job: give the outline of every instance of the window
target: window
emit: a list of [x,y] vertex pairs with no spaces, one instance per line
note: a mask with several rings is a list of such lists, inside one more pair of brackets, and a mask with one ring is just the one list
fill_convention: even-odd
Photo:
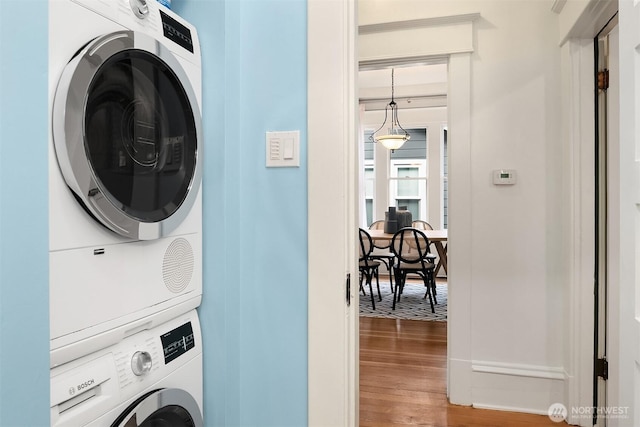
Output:
[[426,127],[407,129],[412,137],[399,149],[391,152],[368,140],[373,131],[369,129],[364,132],[364,158],[361,164],[362,183],[361,194],[361,227],[367,227],[374,221],[384,219],[384,215],[389,206],[406,207],[412,214],[412,218],[428,221],[438,228],[447,227],[448,211],[447,152],[446,133],[446,124],[441,122],[432,124],[439,128],[427,142],[428,131]]
[[391,168],[391,176],[389,180],[389,184],[391,206],[395,206],[399,208],[406,207],[412,214],[412,219],[422,219],[426,220],[426,185],[427,181],[426,174],[426,160],[415,160],[407,161],[392,161]]
[[371,224],[374,221],[373,216],[374,216],[373,209],[374,196],[375,184],[375,178],[373,162],[370,162],[370,164],[365,163],[364,177],[365,181],[365,198],[366,218],[367,224]]
[[389,206],[406,207],[412,214],[412,219],[428,220],[427,201],[427,152],[426,129],[422,129],[408,129],[411,137],[401,148],[391,153],[389,185]]
[[375,174],[374,157],[375,143],[369,140],[370,132],[365,135],[365,149],[364,172],[365,194],[365,204],[367,225],[371,224],[374,220],[374,211],[375,185]]

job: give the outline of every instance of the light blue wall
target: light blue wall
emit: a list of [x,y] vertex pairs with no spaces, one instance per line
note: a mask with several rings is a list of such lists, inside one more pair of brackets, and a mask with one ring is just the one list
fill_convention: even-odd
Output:
[[0,5],[0,427],[49,425],[49,347],[48,308],[48,227],[47,96],[48,8],[45,0],[20,1],[16,0],[1,0]]
[[[174,10],[197,26],[203,47],[203,119],[205,139],[204,206],[204,295],[201,313],[205,356],[205,425],[210,426],[299,426],[307,423],[307,306],[306,55],[306,2],[302,0],[272,1],[222,0],[174,0]],[[0,426],[44,426],[49,424],[48,313],[47,60],[48,46],[47,0],[30,0],[28,14],[23,0],[0,0],[0,422]],[[265,169],[265,132],[269,130],[301,130],[301,168],[290,169]]]
[[[307,232],[306,95],[306,0],[268,1],[231,0],[223,1],[202,1],[174,0],[173,9],[197,26],[201,40],[203,56],[204,129],[206,149],[204,188],[205,279],[203,304],[200,310],[205,348],[205,425],[210,426],[301,426],[307,424]],[[265,165],[265,132],[275,130],[301,130],[301,168],[267,169]]]

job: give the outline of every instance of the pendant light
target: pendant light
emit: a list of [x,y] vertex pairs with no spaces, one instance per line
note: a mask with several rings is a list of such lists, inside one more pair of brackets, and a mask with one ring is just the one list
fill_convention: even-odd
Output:
[[[392,69],[391,78],[391,101],[385,108],[385,117],[382,125],[369,137],[375,142],[380,142],[384,147],[393,151],[400,148],[411,137],[408,133],[400,124],[398,120],[398,107],[394,100],[394,69]],[[391,111],[390,116],[390,124],[387,124],[387,119],[389,115],[389,110]],[[388,126],[387,133],[384,133],[385,126]]]

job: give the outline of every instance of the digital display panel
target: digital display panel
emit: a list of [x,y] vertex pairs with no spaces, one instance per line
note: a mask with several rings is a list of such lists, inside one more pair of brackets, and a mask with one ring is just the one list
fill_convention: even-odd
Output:
[[188,322],[171,331],[164,334],[160,337],[162,344],[165,364],[167,364],[178,357],[195,347],[194,335],[191,322]]
[[193,43],[190,30],[186,27],[162,11],[160,11],[163,27],[164,36],[182,47],[192,53],[194,52]]

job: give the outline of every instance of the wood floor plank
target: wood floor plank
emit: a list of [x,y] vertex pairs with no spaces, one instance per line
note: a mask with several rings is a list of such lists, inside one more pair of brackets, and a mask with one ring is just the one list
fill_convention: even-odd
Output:
[[446,396],[447,360],[447,323],[360,317],[360,427],[422,426],[437,427],[537,427],[567,425],[552,422],[547,416],[488,410],[449,404]]

